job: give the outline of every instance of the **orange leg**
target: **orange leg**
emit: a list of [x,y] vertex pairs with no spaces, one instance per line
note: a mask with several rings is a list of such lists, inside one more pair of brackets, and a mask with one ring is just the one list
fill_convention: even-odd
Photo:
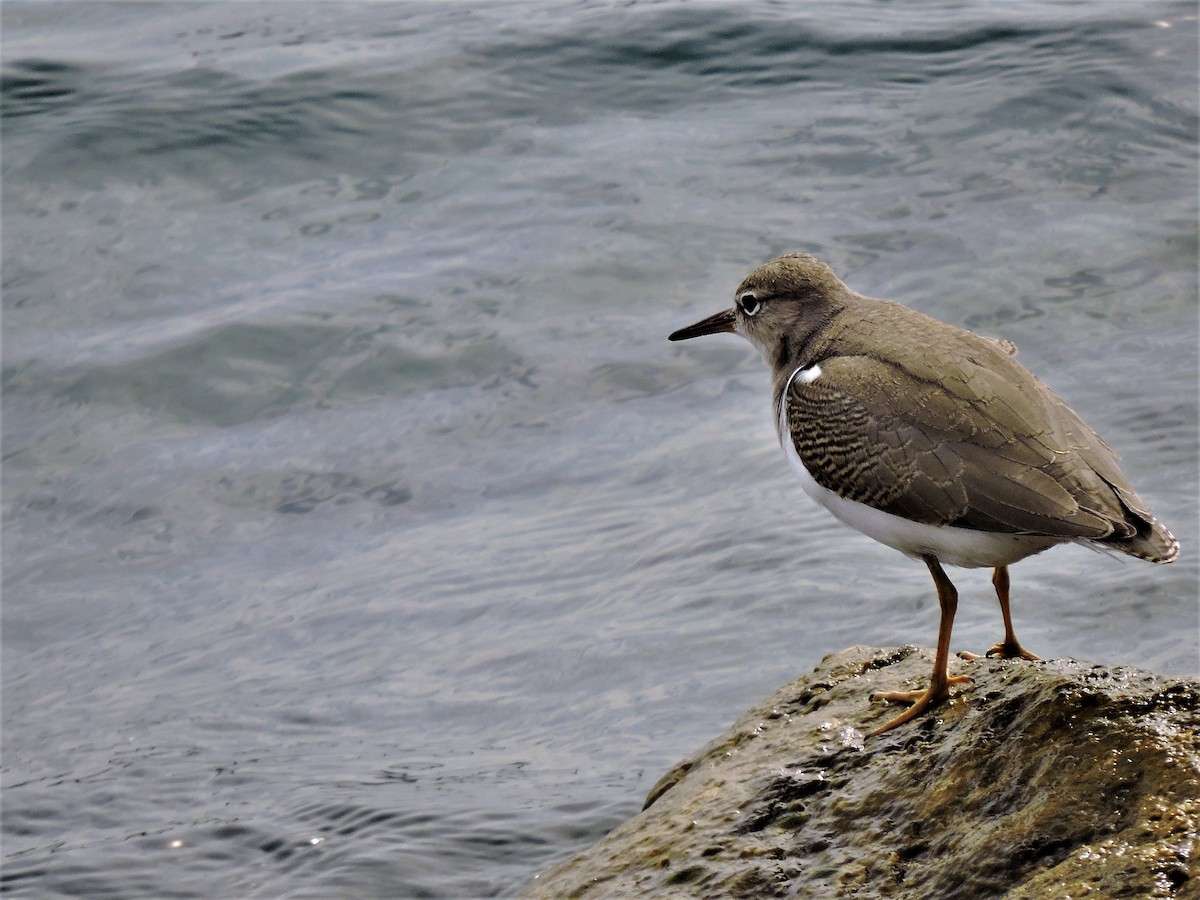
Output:
[[1019,658],[1032,661],[1040,658],[1024,648],[1017,639],[1012,624],[1009,601],[1009,589],[1010,581],[1006,565],[994,568],[993,582],[1001,607],[1005,631],[1004,641],[994,646],[985,655],[994,658]]
[[937,648],[933,670],[928,689],[921,691],[891,692],[877,692],[871,698],[912,704],[908,710],[871,732],[870,736],[878,735],[915,718],[932,708],[946,701],[950,695],[949,686],[972,681],[968,676],[950,677],[948,673],[948,661],[952,628],[957,606],[957,591],[934,556],[928,556],[924,558],[936,585],[941,613]]

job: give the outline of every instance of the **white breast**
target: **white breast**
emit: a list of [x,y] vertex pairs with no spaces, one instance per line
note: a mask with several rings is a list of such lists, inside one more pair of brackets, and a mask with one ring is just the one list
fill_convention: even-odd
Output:
[[881,543],[912,557],[934,556],[943,564],[972,568],[1007,565],[1064,541],[1048,537],[991,533],[972,529],[921,524],[843,497],[817,483],[800,458],[791,439],[787,413],[787,398],[792,380],[799,378],[802,383],[810,383],[822,375],[819,365],[797,370],[790,377],[782,395],[777,429],[784,451],[806,494],[842,522]]

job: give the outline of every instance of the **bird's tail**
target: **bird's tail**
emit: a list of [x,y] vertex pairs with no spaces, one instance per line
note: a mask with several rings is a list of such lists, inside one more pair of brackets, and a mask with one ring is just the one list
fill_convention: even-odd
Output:
[[1180,546],[1178,541],[1165,526],[1149,513],[1141,499],[1131,490],[1121,486],[1112,485],[1126,512],[1124,524],[1132,530],[1133,534],[1120,535],[1116,533],[1102,542],[1106,546],[1111,547],[1129,555],[1152,562],[1162,564],[1174,562],[1179,554]]
[[1178,540],[1157,520],[1151,519],[1134,537],[1105,541],[1108,545],[1125,553],[1151,562],[1164,564],[1174,562],[1178,556],[1180,548]]

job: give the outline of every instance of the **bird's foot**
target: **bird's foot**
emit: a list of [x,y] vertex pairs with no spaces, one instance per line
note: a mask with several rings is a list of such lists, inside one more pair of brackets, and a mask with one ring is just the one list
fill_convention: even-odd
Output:
[[869,736],[874,737],[902,724],[912,720],[949,699],[951,685],[969,683],[973,680],[970,676],[961,675],[937,680],[924,690],[883,692],[876,692],[871,696],[871,700],[883,700],[889,702],[900,702],[912,704],[909,708],[896,717],[871,732]]
[[1015,639],[1010,641],[1005,641],[997,644],[987,651],[986,656],[990,658],[1010,659],[1017,658],[1029,661],[1037,661],[1041,658],[1026,649]]

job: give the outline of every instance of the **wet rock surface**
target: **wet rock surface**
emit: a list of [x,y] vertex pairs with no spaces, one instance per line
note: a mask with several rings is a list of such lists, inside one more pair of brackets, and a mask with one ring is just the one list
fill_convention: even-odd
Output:
[[1200,684],[1198,680],[1066,659],[1042,661],[992,660],[952,661],[952,674],[970,674],[975,681],[933,714],[872,739],[865,734],[895,714],[897,707],[867,701],[873,691],[923,687],[932,665],[932,650],[855,647],[827,657],[816,669],[744,715],[730,730],[669,771],[650,792],[644,810],[592,847],[540,876],[528,889],[528,897],[924,897],[955,898],[1200,897]]

